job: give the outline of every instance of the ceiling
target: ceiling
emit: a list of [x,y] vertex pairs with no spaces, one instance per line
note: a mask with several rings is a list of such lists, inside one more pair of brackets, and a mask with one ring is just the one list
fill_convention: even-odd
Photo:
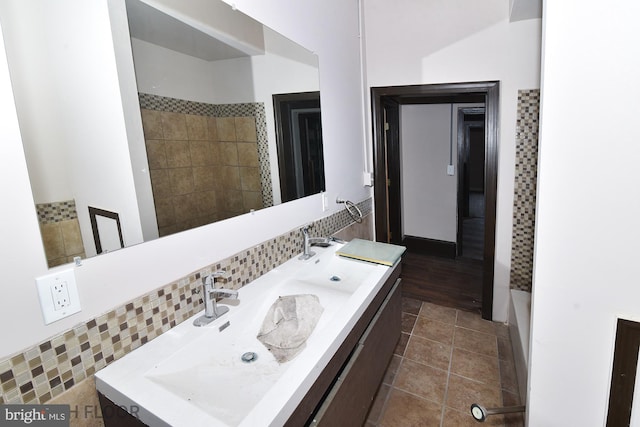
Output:
[[[216,37],[196,29],[192,26],[157,9],[139,0],[126,0],[126,5],[131,37],[188,55],[208,61],[224,60],[251,56],[251,52],[233,46],[229,43],[222,41],[223,37]],[[259,25],[256,21],[247,25]],[[240,13],[233,11],[229,8],[230,13]]]
[[536,19],[542,17],[542,0],[510,0],[510,21],[512,22],[530,19]]

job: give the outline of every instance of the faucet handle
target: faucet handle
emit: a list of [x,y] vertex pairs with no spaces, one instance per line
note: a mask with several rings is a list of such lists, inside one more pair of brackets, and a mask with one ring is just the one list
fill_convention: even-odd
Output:
[[214,272],[209,275],[213,277],[214,278],[220,277],[226,279],[227,279],[231,277],[231,273],[227,272],[227,271],[223,269]]
[[220,277],[221,278],[228,279],[232,276],[231,275],[230,273],[223,269],[224,270],[219,270],[211,273],[201,278],[204,285],[208,285],[213,286],[215,279]]

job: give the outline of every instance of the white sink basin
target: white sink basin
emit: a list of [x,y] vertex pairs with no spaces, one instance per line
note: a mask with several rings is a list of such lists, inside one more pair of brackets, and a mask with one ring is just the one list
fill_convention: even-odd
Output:
[[[338,244],[328,248],[314,248],[318,255],[304,262],[296,257],[239,290],[239,304],[230,307],[230,312],[205,327],[193,327],[191,318],[95,374],[98,391],[119,405],[139,407],[138,414],[142,421],[151,425],[225,426],[281,424],[287,419],[331,358],[390,272],[389,267],[345,259],[334,255]],[[256,337],[268,310],[278,297],[298,294],[316,294],[324,310],[313,332],[306,342],[306,348],[291,361],[280,364]],[[242,362],[242,355],[253,351],[258,357],[251,363]]]

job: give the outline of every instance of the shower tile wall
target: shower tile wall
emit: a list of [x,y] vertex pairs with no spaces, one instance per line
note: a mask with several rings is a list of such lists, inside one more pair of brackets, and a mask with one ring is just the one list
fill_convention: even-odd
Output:
[[518,95],[516,139],[516,156],[513,219],[512,246],[510,285],[511,289],[525,290],[531,292],[533,264],[534,232],[537,172],[539,115],[540,93],[539,89],[519,90]]
[[[302,251],[302,240],[300,230],[296,228],[288,232],[212,264],[115,308],[104,314],[88,321],[6,359],[0,359],[0,404],[45,403],[93,375],[98,370],[170,329],[203,309],[199,296],[193,292],[201,287],[201,277],[214,270],[223,268],[232,273],[232,277],[225,283],[225,287],[237,289],[256,279]],[[316,221],[312,230],[314,235],[323,236],[333,235],[341,230],[346,234],[344,229],[355,225],[345,209],[329,216]],[[371,216],[372,203],[370,198],[357,204],[364,216]]]
[[160,237],[272,205],[273,197],[264,105],[260,103],[230,104],[210,104],[140,93],[139,96]]
[[36,208],[47,261],[49,268],[72,262],[74,257],[86,258],[78,220],[75,202],[73,199],[67,201],[37,204]]
[[209,117],[199,115],[141,109],[150,172],[160,237],[241,214],[263,207],[259,164],[257,147],[256,122],[254,117]]

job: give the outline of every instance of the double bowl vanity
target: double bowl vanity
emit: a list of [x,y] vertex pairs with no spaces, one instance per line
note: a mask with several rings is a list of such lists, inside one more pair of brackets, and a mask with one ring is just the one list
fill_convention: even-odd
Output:
[[[314,248],[316,255],[306,260],[294,258],[238,290],[238,300],[218,302],[230,306],[230,311],[202,328],[192,325],[198,314],[96,373],[96,381],[106,426],[115,425],[187,426],[328,425],[354,425],[363,424],[399,338],[401,329],[400,262],[391,267],[341,257],[335,253],[343,244],[335,243],[325,248]],[[316,294],[323,310],[303,350],[288,362],[280,363],[256,337],[270,307],[280,296]]]

